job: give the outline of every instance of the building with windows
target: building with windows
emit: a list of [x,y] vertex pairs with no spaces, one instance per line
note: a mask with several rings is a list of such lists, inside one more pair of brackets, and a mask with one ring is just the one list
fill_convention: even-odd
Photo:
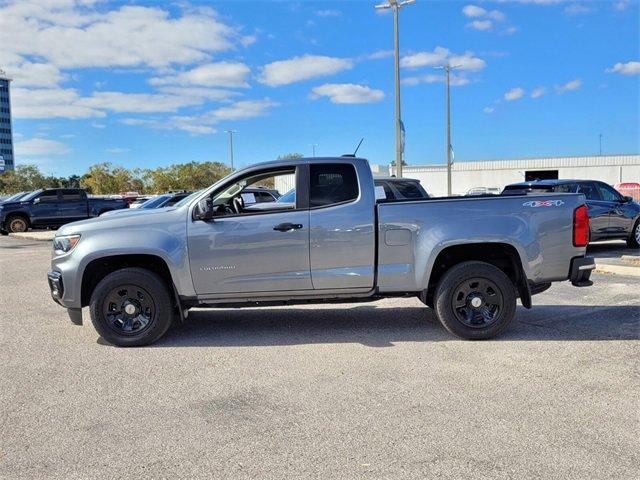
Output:
[[[518,159],[471,161],[459,161],[454,163],[452,169],[452,194],[457,195],[464,195],[472,191],[476,193],[491,193],[500,192],[508,184],[539,179],[573,179],[598,180],[613,185],[629,182],[634,183],[640,182],[640,155],[636,154],[564,157],[553,157]],[[403,168],[403,176],[419,180],[428,193],[435,196],[445,196],[447,192],[447,165],[408,165]],[[389,167],[390,174],[395,174],[395,167]]]
[[14,170],[14,155],[12,135],[11,108],[10,99],[10,85],[11,79],[7,77],[4,71],[0,70],[0,172],[6,170]]

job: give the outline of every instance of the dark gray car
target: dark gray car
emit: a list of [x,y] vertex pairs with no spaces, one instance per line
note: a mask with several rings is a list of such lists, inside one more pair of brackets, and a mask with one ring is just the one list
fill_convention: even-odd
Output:
[[640,244],[640,204],[636,203],[633,198],[622,195],[612,187],[601,181],[585,180],[540,180],[529,182],[524,182],[506,186],[502,195],[526,194],[571,193],[582,193],[586,196],[590,220],[591,241],[618,239],[626,240],[629,248],[638,248]]

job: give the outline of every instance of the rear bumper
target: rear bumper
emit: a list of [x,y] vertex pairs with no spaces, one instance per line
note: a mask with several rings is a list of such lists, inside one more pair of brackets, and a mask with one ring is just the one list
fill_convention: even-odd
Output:
[[593,285],[593,283],[590,279],[591,272],[595,269],[596,265],[594,259],[591,257],[577,257],[572,259],[569,278],[573,286],[584,287]]

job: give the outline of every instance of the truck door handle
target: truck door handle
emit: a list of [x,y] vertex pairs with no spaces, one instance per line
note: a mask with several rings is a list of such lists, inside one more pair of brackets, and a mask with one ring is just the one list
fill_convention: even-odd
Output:
[[286,223],[282,223],[273,227],[273,230],[277,231],[286,232],[291,230],[295,230],[302,229],[304,225],[300,224]]

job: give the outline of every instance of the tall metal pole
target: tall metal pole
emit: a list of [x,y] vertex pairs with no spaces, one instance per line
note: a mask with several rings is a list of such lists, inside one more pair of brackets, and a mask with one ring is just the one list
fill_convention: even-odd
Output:
[[234,171],[234,155],[233,134],[238,132],[234,130],[226,130],[225,132],[229,134],[229,146],[230,166],[232,171]]
[[600,133],[599,136],[599,154],[601,157],[602,153],[602,133]]
[[316,146],[318,146],[318,144],[310,144],[310,145],[312,148],[312,155],[315,159],[316,155]]
[[445,66],[446,78],[446,99],[447,107],[446,105],[447,117],[447,195],[452,196],[452,165],[453,161],[452,156],[451,131],[451,107],[450,84],[450,75],[451,69],[450,65]]
[[396,145],[396,176],[401,179],[403,175],[403,158],[402,143],[401,120],[400,80],[399,51],[399,7],[396,1],[393,5],[394,25],[394,59],[395,103],[395,123]]
[[386,0],[385,4],[376,5],[375,9],[392,9],[394,20],[394,72],[395,94],[395,124],[396,146],[396,177],[402,177],[403,163],[402,127],[401,114],[400,87],[400,70],[399,37],[399,12],[402,7],[411,3],[415,2],[415,0],[406,0],[402,1],[394,0]]

